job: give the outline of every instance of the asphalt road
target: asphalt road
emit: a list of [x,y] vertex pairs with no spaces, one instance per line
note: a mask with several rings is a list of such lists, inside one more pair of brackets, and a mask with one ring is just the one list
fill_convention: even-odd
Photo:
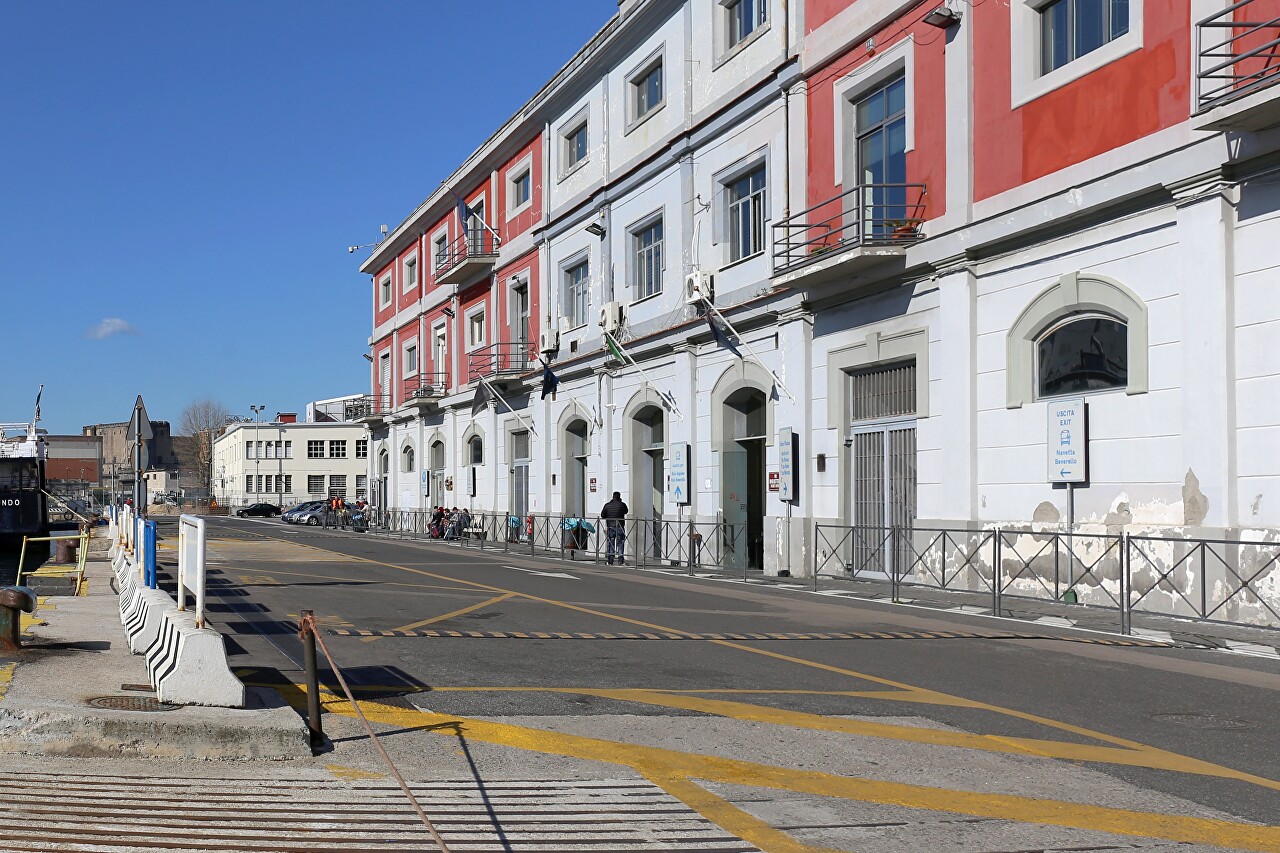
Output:
[[[582,758],[600,743],[616,744],[620,760],[729,829],[771,850],[873,849],[875,807],[994,818],[991,839],[956,838],[934,824],[904,849],[1062,849],[1099,838],[1156,839],[1194,845],[1177,849],[1274,849],[1259,841],[1250,846],[1216,824],[1169,829],[1151,814],[1271,825],[1280,810],[1280,748],[1274,711],[1280,668],[1275,662],[1220,653],[1107,645],[1102,636],[1048,628],[1051,640],[934,637],[935,632],[982,634],[1045,633],[1040,627],[759,586],[287,526],[274,521],[210,519],[211,616],[228,637],[234,668],[264,683],[301,683],[297,614],[313,609],[341,666],[364,698],[386,702],[379,723],[420,738],[404,714],[473,720],[480,738],[515,749]],[[555,632],[607,635],[660,630],[695,633],[912,633],[915,639],[689,640],[558,639],[533,636]],[[722,800],[698,805],[672,767],[672,753],[752,762],[750,772],[690,759],[688,775]],[[1119,816],[1044,819],[1042,806],[997,799],[1007,794],[1062,808],[1061,801],[1124,809]],[[530,638],[369,637],[352,634],[390,630],[526,633]],[[786,777],[768,788],[787,797],[755,799],[740,780],[764,773],[761,762]],[[840,790],[841,780],[867,777],[915,787],[863,793]],[[960,807],[949,797],[956,792],[987,791],[995,800]],[[804,795],[807,824],[784,799]],[[791,827],[771,842],[767,825]],[[483,729],[483,721],[506,721],[503,728]]]

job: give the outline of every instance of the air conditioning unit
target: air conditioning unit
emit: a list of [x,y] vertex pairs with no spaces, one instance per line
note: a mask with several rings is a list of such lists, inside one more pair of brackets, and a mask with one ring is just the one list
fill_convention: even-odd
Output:
[[559,334],[557,330],[541,330],[539,337],[539,351],[543,353],[551,353],[558,352],[559,348]]
[[611,334],[616,334],[622,327],[624,315],[624,307],[622,303],[618,302],[608,302],[603,305],[600,311],[600,326],[607,332]]
[[685,278],[685,304],[695,305],[704,302],[712,302],[714,297],[714,275],[703,271],[696,269]]

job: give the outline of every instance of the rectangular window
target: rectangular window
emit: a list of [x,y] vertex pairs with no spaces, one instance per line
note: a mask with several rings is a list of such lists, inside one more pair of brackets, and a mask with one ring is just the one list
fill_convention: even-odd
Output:
[[245,474],[245,480],[246,484],[245,489],[246,493],[251,493],[255,490],[253,489],[254,483],[254,474]]
[[1126,34],[1129,28],[1129,0],[1055,0],[1040,9],[1041,35],[1041,73],[1046,74]]
[[404,274],[404,284],[405,290],[410,290],[416,287],[418,283],[418,274],[417,257],[409,258],[405,263]]
[[283,476],[283,493],[288,494],[292,493],[292,475],[287,474]]
[[254,445],[252,441],[245,441],[245,459],[254,459]]
[[419,367],[418,354],[418,348],[416,343],[408,346],[405,350],[404,369],[406,375],[416,373]]
[[763,251],[765,244],[766,196],[766,168],[762,166],[731,182],[727,187],[730,260],[735,261],[752,256]]
[[436,269],[442,266],[447,260],[447,245],[448,243],[447,232],[436,237],[433,242],[433,250],[434,264]]
[[468,347],[475,347],[484,345],[485,339],[485,311],[478,311],[468,316]]
[[637,122],[649,115],[662,105],[664,96],[663,83],[663,69],[661,60],[636,76],[631,83],[632,107],[631,122]]
[[329,440],[329,458],[334,458],[343,459],[347,458],[347,440]]
[[589,265],[586,260],[565,270],[564,277],[563,309],[570,328],[575,328],[586,324],[588,317],[588,289]]
[[362,459],[368,458],[368,439],[357,439],[355,445],[355,458]]
[[390,305],[392,292],[391,285],[391,276],[386,276],[381,282],[379,288],[379,303],[382,308]]
[[355,480],[356,500],[364,500],[368,498],[367,491],[367,475],[356,475]]
[[727,17],[727,47],[731,49],[743,41],[766,22],[767,0],[734,0],[724,6]]
[[514,177],[511,182],[510,209],[518,209],[530,201],[531,195],[531,169],[525,169]]
[[859,183],[863,185],[860,201],[863,239],[893,239],[895,230],[907,222],[907,217],[916,211],[907,205],[906,138],[906,82],[904,77],[897,77],[865,95],[856,104],[856,152]]
[[663,220],[660,218],[632,233],[634,260],[635,299],[643,299],[661,292],[662,288],[663,254]]
[[275,442],[270,440],[265,442],[265,458],[270,459],[276,458]]
[[324,440],[308,440],[307,444],[308,446],[307,459],[315,459],[324,458]]
[[582,122],[564,135],[565,150],[564,155],[564,172],[568,172],[588,157],[588,128],[587,121]]
[[324,493],[324,475],[308,475],[307,481],[308,485],[308,494],[315,495],[319,495]]
[[293,459],[292,450],[292,441],[283,441],[284,447],[284,459]]
[[346,494],[346,487],[347,475],[334,475],[329,476],[329,491],[331,495],[339,497],[345,498]]

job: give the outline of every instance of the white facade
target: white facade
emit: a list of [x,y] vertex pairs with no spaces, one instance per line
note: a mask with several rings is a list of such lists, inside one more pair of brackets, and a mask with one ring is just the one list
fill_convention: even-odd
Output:
[[368,431],[364,425],[351,423],[243,423],[231,425],[213,444],[212,491],[220,504],[234,507],[260,502],[289,506],[305,500],[323,499],[337,494],[351,500],[367,498],[368,450]]
[[[1231,135],[1179,125],[975,203],[972,193],[968,96],[974,86],[966,30],[946,55],[947,105],[948,156],[946,213],[925,223],[925,238],[879,262],[838,253],[790,272],[778,269],[768,227],[765,246],[739,260],[729,228],[730,186],[763,167],[767,189],[762,205],[771,226],[806,206],[805,100],[794,86],[807,59],[780,3],[769,3],[769,26],[730,55],[720,51],[715,19],[723,3],[634,3],[521,114],[545,129],[546,214],[539,228],[541,311],[559,338],[550,362],[561,383],[554,398],[539,399],[537,373],[496,383],[505,401],[472,416],[473,383],[424,406],[414,403],[374,419],[369,473],[391,507],[412,509],[441,504],[522,516],[538,513],[594,516],[615,489],[637,518],[721,523],[742,529],[739,560],[769,572],[809,573],[814,561],[813,524],[966,528],[1074,523],[1080,531],[1275,537],[1280,529],[1280,300],[1274,285],[1280,202],[1271,156],[1280,144],[1274,133]],[[1126,385],[1088,393],[1088,481],[1072,488],[1051,482],[1048,411],[1057,401],[1037,391],[1037,346],[1058,323],[1094,313],[1125,324]],[[737,351],[718,343],[686,298],[685,278],[695,271],[714,277],[714,304],[741,334]],[[912,389],[910,404],[881,418],[854,412],[859,377],[876,370]],[[663,224],[662,291],[649,297],[637,290],[634,234],[659,218]],[[669,72],[664,104],[641,123],[629,112],[630,81],[658,58]],[[798,435],[796,500],[786,503],[769,487],[780,466],[779,432],[786,427]],[[589,267],[586,321],[566,325],[566,274],[582,261]],[[625,306],[618,338],[641,367],[619,364],[605,346],[598,317],[614,301]],[[563,166],[564,134],[586,122],[589,156],[570,170]],[[689,446],[688,492],[678,501],[671,487],[672,460]],[[902,487],[906,496],[878,516],[862,506],[886,489]],[[914,62],[910,41],[883,52],[884,68]],[[818,50],[835,24],[805,49]]]

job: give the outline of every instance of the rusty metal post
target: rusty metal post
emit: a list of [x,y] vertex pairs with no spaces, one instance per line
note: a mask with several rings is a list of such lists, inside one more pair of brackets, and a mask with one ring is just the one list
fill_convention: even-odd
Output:
[[312,610],[301,610],[300,635],[303,642],[304,662],[307,695],[308,717],[308,727],[310,731],[310,744],[313,750],[321,748],[325,740],[322,724],[316,649],[315,622]]
[[32,613],[35,609],[35,596],[28,588],[12,587],[0,588],[0,652],[11,653],[18,651],[21,647],[20,634],[21,621],[20,612]]

